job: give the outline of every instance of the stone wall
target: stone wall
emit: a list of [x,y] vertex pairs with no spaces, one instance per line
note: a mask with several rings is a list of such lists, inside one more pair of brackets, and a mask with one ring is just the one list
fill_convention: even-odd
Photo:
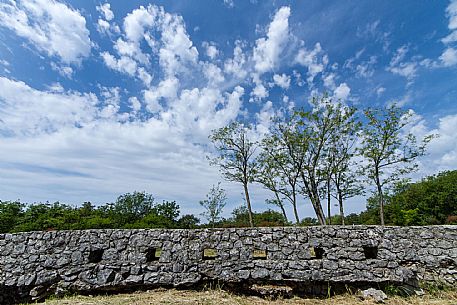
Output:
[[145,289],[158,286],[173,287],[193,286],[209,281],[218,281],[239,286],[256,283],[272,283],[284,285],[292,285],[294,289],[311,290],[321,284],[329,285],[368,284],[374,285],[389,283],[416,286],[419,281],[438,281],[453,285],[457,282],[457,226],[403,227],[331,226],[327,227],[296,227],[239,229],[169,230],[97,230],[36,232],[13,234],[0,234],[0,303],[37,299],[48,295],[69,292],[89,293],[130,289]]

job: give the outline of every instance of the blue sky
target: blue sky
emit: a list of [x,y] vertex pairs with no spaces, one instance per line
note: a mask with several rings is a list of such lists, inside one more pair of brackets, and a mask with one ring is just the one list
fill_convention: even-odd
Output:
[[[433,132],[441,135],[430,146],[428,155],[420,160],[420,171],[412,177],[418,178],[457,166],[457,1],[404,1],[397,3],[382,1],[154,1],[92,1],[8,0],[0,2],[0,200],[59,201],[75,204],[89,201],[100,203],[114,200],[120,194],[137,190],[151,192],[157,199],[177,200],[184,212],[201,213],[199,203],[212,185],[222,180],[216,168],[209,167],[205,156],[213,152],[207,147],[209,131],[241,118],[253,123],[259,137],[267,130],[270,117],[294,106],[307,106],[310,97],[324,93],[358,107],[383,106],[396,102],[415,113],[409,129],[418,136]],[[229,194],[229,210],[242,202],[241,189],[237,184],[223,183]],[[264,200],[270,195],[258,186],[253,186],[254,210],[266,209]],[[364,200],[357,200],[347,206],[348,212],[364,209]],[[304,216],[312,216],[310,204],[303,199],[300,214]]]

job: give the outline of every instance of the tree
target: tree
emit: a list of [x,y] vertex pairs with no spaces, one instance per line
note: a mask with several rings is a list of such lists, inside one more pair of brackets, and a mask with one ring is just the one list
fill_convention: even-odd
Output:
[[375,183],[380,215],[381,225],[385,225],[384,216],[384,187],[390,186],[399,181],[407,174],[417,170],[417,158],[424,155],[426,151],[426,146],[434,136],[429,134],[418,144],[415,136],[411,133],[404,133],[405,128],[410,121],[413,112],[403,110],[395,105],[386,108],[376,109],[368,108],[364,113],[367,121],[362,130],[363,132],[361,147],[359,151],[365,159],[367,164],[363,167],[362,172],[368,180]]
[[197,227],[200,222],[200,220],[195,216],[191,214],[187,214],[182,216],[177,220],[177,227],[181,229],[193,229],[197,228]]
[[273,192],[276,198],[272,199],[266,199],[266,203],[279,207],[285,219],[287,219],[287,215],[285,209],[281,196],[283,192],[282,191],[281,181],[279,181],[279,173],[274,159],[271,155],[266,152],[268,148],[264,148],[264,151],[259,155],[258,160],[258,172],[256,176],[256,182],[261,184],[267,189]]
[[[327,152],[327,162],[328,166],[327,181],[327,195],[329,214],[330,218],[330,194],[338,201],[341,223],[343,226],[345,224],[344,207],[344,201],[357,195],[363,194],[363,187],[358,178],[356,171],[352,170],[355,166],[353,159],[356,151],[355,146],[358,140],[358,136],[361,126],[360,122],[356,122],[355,115],[356,109],[351,107],[346,107],[338,105],[339,110],[335,118],[336,122],[335,128],[330,137]],[[330,182],[334,187],[334,191],[332,194],[330,188]]]
[[207,210],[201,214],[209,221],[210,225],[214,228],[217,221],[221,220],[221,216],[224,206],[225,208],[227,196],[226,195],[225,190],[220,187],[220,181],[217,186],[213,185],[209,192],[206,196],[205,200],[200,201],[200,205],[201,205]]
[[[396,183],[394,187],[386,194],[384,194],[384,203],[385,223],[391,225],[398,225],[402,226],[415,225],[439,225],[446,224],[451,219],[457,215],[457,171],[445,171],[432,176],[426,177],[419,181],[414,183]],[[368,199],[368,211],[379,214],[378,197],[375,195]]]
[[22,217],[23,217],[24,213],[23,209],[24,205],[18,201],[0,201],[0,233],[4,233],[9,232],[17,225]]
[[323,97],[312,99],[313,111],[296,111],[297,123],[297,138],[304,147],[305,156],[304,157],[304,163],[300,174],[304,185],[301,192],[309,198],[315,211],[318,220],[321,225],[325,225],[326,223],[321,201],[322,186],[323,182],[328,181],[328,173],[325,169],[326,151],[328,149],[329,141],[335,130],[341,110],[338,104],[334,104],[325,94]]
[[129,193],[124,194],[118,197],[115,203],[110,209],[110,217],[114,220],[118,227],[122,227],[127,224],[136,222],[151,212],[154,206],[154,199],[152,195],[144,192],[136,192],[136,190],[133,194]]
[[233,122],[227,126],[213,131],[209,137],[218,153],[218,157],[211,159],[210,165],[218,165],[222,174],[226,180],[242,183],[249,215],[249,222],[251,227],[253,227],[252,212],[251,204],[248,187],[248,184],[253,182],[257,171],[257,164],[253,157],[257,146],[256,142],[250,140],[248,134],[250,128],[238,122]]
[[152,212],[160,217],[162,217],[167,220],[171,223],[175,222],[180,213],[180,208],[176,201],[167,201],[163,200],[163,201],[164,202],[155,204],[152,209]]
[[286,220],[287,220],[285,211],[280,195],[289,201],[293,208],[294,217],[297,224],[299,223],[299,219],[297,207],[297,199],[300,175],[303,169],[306,144],[302,140],[301,135],[296,132],[296,125],[293,118],[278,118],[273,119],[273,123],[270,128],[270,132],[268,136],[264,138],[261,144],[262,152],[258,158],[259,170],[256,180],[266,188],[274,192],[276,198],[273,202],[277,203],[280,207]]

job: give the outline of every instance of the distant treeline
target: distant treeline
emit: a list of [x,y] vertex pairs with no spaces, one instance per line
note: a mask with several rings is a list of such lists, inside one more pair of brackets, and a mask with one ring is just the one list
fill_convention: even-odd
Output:
[[[188,229],[209,226],[205,224],[200,225],[200,219],[191,214],[181,215],[179,205],[174,201],[155,202],[153,195],[143,192],[134,192],[119,196],[115,203],[107,203],[97,207],[86,201],[82,206],[76,207],[58,202],[52,203],[44,203],[26,204],[19,201],[0,201],[0,233],[48,230],[109,229],[172,228]],[[287,224],[279,212],[269,210],[261,213],[255,213],[255,222],[257,226],[282,226]],[[248,213],[245,208],[241,207],[234,210],[231,218],[222,220],[217,226],[232,227],[248,226]]]
[[[181,215],[179,205],[174,201],[155,202],[153,195],[143,192],[134,192],[119,196],[115,203],[109,203],[96,207],[88,201],[81,206],[75,207],[57,202],[52,203],[25,204],[18,201],[0,201],[0,233],[42,230],[63,230],[115,228],[188,228],[208,227],[210,224],[200,224],[199,218],[191,214]],[[426,178],[419,182],[406,184],[398,184],[392,192],[386,196],[385,219],[387,225],[424,225],[457,224],[457,170],[444,172]],[[360,213],[347,215],[345,224],[379,224],[379,208],[375,196],[367,199],[367,210]],[[254,226],[284,226],[293,224],[287,222],[281,212],[270,210],[253,214]],[[242,206],[233,210],[230,218],[221,220],[216,223],[215,227],[249,227],[249,216],[246,207]],[[299,225],[319,225],[318,220],[314,218],[303,218]],[[334,216],[332,223],[336,224],[340,223],[339,216]]]

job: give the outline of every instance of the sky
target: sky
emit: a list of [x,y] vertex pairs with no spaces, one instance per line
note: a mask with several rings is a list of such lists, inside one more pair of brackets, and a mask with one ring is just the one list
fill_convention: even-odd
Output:
[[[239,119],[252,123],[257,134],[267,133],[271,117],[287,109],[307,106],[311,97],[327,93],[332,98],[360,108],[385,106],[396,103],[415,114],[408,129],[419,137],[432,132],[440,136],[429,144],[428,155],[419,160],[420,168],[414,179],[457,167],[457,1],[282,1],[212,0],[190,1],[100,1],[0,0],[0,200],[19,200],[26,202],[58,201],[75,205],[88,201],[98,204],[114,201],[122,193],[145,190],[159,200],[176,200],[184,213],[202,213],[200,202],[213,184],[223,180],[217,169],[209,166],[207,157],[214,153],[208,141],[210,131]],[[223,182],[229,198],[226,213],[243,202],[241,185]],[[257,185],[252,185],[253,208],[258,211],[267,209],[264,200],[272,195]],[[300,217],[313,216],[310,203],[303,199],[299,206]],[[365,200],[357,200],[346,207],[348,213],[365,209]]]

